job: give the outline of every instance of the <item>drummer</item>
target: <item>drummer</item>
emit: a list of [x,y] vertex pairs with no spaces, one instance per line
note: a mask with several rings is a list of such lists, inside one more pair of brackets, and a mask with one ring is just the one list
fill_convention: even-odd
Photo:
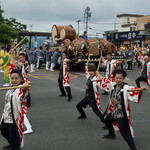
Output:
[[85,30],[83,34],[81,37],[82,38],[86,41],[88,40],[87,32]]

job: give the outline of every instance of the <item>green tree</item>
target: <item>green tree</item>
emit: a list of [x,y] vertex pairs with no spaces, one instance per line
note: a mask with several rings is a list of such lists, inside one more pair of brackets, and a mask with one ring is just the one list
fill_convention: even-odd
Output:
[[2,14],[5,12],[1,9],[1,4],[0,6],[0,23],[3,23],[4,22],[4,18]]
[[[26,25],[19,22],[14,18],[4,18],[3,15],[4,11],[2,9],[0,4],[0,43],[9,44],[11,43],[11,39],[18,38],[18,42],[19,41],[23,38],[20,36],[19,37],[17,32],[20,31],[25,31],[27,30],[27,26]],[[25,40],[24,43],[25,43],[29,40]]]
[[8,25],[4,23],[0,23],[0,42],[6,44],[4,45],[9,44],[10,44],[12,39],[17,38],[18,37],[18,33],[11,27]]
[[5,19],[5,23],[12,27],[14,30],[19,31],[26,31],[27,30],[27,26],[26,25],[19,22],[14,18],[8,18],[10,19]]

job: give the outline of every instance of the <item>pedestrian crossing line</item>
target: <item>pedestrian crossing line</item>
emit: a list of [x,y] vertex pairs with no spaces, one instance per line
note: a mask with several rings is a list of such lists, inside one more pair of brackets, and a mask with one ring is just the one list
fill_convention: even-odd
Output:
[[34,75],[28,74],[30,76],[34,78],[41,79],[39,77]]
[[[58,75],[44,74],[46,75],[44,75],[40,73],[41,74],[33,74],[35,75],[27,74],[30,76],[34,78],[41,79],[51,79],[49,80],[53,79],[57,79],[58,77]],[[71,74],[69,75],[71,80],[72,79],[78,78],[78,76]]]

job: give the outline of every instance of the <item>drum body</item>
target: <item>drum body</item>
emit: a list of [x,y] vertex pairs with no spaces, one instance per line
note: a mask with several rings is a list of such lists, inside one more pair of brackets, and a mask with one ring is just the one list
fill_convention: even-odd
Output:
[[111,42],[106,41],[108,40],[103,40],[100,45],[104,53],[112,53],[116,54],[116,45]]
[[98,49],[99,41],[96,39],[89,39],[88,41],[87,39],[88,51],[89,53],[95,55],[99,55],[99,47]]
[[66,26],[62,29],[61,29],[60,33],[60,37],[62,40],[67,39],[71,40],[72,42],[76,37],[76,33],[75,29],[70,26]]
[[71,45],[74,49],[75,50],[79,51],[80,49],[81,51],[81,47],[85,42],[85,40],[81,38],[77,38],[73,40]]
[[67,26],[61,26],[53,25],[51,32],[52,34],[52,39],[53,41],[56,34],[57,38],[60,38],[60,34],[61,30],[68,27],[73,28],[71,25]]

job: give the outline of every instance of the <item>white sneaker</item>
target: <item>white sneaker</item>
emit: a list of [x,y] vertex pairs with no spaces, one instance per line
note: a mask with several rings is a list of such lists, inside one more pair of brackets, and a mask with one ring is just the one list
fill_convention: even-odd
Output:
[[3,73],[5,71],[1,70],[0,71],[1,72]]
[[10,84],[8,83],[3,84],[4,87],[10,86]]
[[28,129],[22,133],[24,133],[24,135],[27,134],[32,134],[33,132],[34,131],[30,128],[31,129]]
[[55,71],[51,69],[50,69],[50,71]]

